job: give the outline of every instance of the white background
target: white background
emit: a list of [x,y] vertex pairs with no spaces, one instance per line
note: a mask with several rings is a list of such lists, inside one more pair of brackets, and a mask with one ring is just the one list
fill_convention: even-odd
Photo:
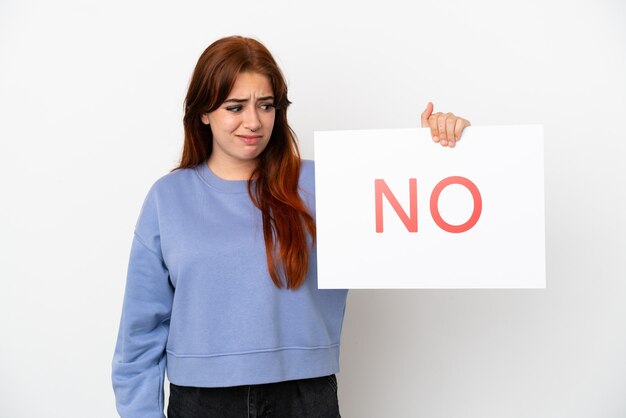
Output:
[[143,199],[151,183],[175,165],[182,147],[182,104],[189,77],[199,55],[215,38],[236,33],[257,37],[271,48],[287,76],[293,103],[289,118],[301,141],[304,157],[312,157],[312,130],[416,127],[425,102],[432,100],[437,110],[453,111],[471,120],[474,125],[545,124],[546,145],[546,212],[547,290],[352,291],[349,296],[339,380],[343,417],[498,418],[616,418],[626,416],[626,229],[625,144],[626,86],[626,3],[620,0],[580,1],[501,0],[407,2],[319,1],[314,2],[202,1],[189,2],[53,1],[0,0],[0,265],[2,286],[0,292],[0,417],[114,417],[110,366],[119,319],[132,230]]

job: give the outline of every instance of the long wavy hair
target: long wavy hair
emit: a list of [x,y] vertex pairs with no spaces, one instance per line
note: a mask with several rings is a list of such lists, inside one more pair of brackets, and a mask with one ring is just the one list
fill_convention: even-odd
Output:
[[279,288],[297,289],[304,282],[309,265],[308,248],[315,241],[316,225],[298,192],[300,168],[300,157],[295,134],[287,122],[287,109],[290,103],[287,96],[287,87],[282,73],[268,49],[256,40],[239,36],[232,36],[217,40],[202,53],[194,70],[184,103],[184,144],[180,164],[171,171],[183,168],[191,168],[206,162],[212,152],[213,138],[210,126],[201,123],[201,115],[215,110],[226,100],[239,74],[246,72],[258,73],[268,77],[273,90],[275,110],[275,118],[273,130],[267,146],[259,156],[257,165],[248,182],[248,192],[253,203],[261,212],[268,271],[274,284]]

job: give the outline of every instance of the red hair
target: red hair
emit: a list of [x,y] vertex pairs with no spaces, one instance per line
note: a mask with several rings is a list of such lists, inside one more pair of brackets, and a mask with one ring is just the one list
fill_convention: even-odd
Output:
[[227,98],[239,74],[246,72],[255,72],[268,77],[272,86],[276,110],[273,130],[267,146],[258,158],[257,166],[248,181],[248,190],[251,200],[261,211],[268,270],[274,284],[280,289],[284,284],[287,288],[296,289],[304,282],[309,265],[307,236],[314,242],[316,229],[314,221],[299,194],[300,157],[295,134],[288,124],[286,112],[290,102],[287,97],[287,87],[282,72],[266,47],[254,39],[234,36],[220,39],[209,46],[200,57],[193,73],[184,104],[184,144],[180,165],[173,170],[194,167],[205,162],[211,154],[213,137],[210,126],[201,123],[201,116],[218,108]]

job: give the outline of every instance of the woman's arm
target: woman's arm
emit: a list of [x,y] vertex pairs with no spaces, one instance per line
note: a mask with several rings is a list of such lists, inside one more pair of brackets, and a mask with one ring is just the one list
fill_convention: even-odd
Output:
[[164,400],[163,387],[166,362],[166,354],[165,350],[168,337],[174,290],[169,280],[169,272],[165,264],[161,251],[157,205],[153,187],[144,203],[136,226],[130,255],[123,306],[116,346],[112,364],[112,380],[118,413],[123,418],[164,418]]

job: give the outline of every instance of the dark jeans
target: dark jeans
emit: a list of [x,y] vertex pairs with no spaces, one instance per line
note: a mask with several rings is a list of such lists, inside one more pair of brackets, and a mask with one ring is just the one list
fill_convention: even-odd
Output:
[[168,411],[168,418],[250,418],[254,417],[291,418],[340,418],[337,394],[337,382],[335,374],[318,378],[304,379],[265,384],[215,388],[204,388],[181,386],[170,383],[170,393]]

